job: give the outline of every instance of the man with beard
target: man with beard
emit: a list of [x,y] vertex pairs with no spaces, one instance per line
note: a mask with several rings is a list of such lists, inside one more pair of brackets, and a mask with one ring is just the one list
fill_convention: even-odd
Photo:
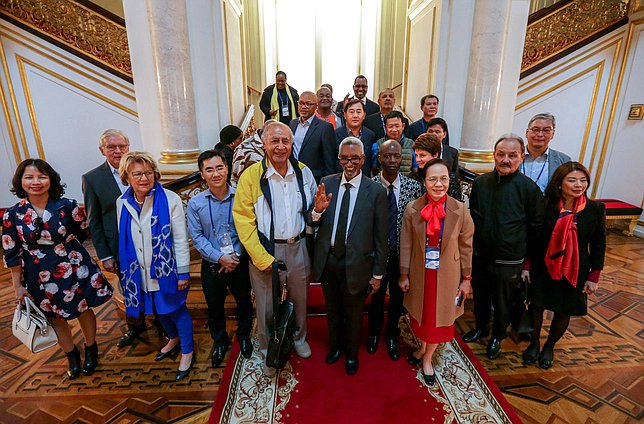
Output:
[[379,105],[366,97],[368,89],[368,85],[367,78],[363,75],[359,75],[355,78],[353,88],[354,96],[346,95],[342,103],[339,102],[336,111],[340,116],[343,111],[345,106],[349,100],[356,99],[360,100],[365,107],[366,116],[370,115],[379,111]]

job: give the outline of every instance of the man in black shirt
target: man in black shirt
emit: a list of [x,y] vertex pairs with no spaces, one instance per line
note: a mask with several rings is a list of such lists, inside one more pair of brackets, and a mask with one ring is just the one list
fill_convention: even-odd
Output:
[[470,342],[488,335],[491,306],[495,307],[492,334],[487,347],[487,357],[492,360],[498,356],[502,339],[506,337],[510,318],[512,295],[521,278],[529,280],[529,273],[524,267],[524,262],[538,243],[537,237],[543,221],[543,197],[539,188],[532,180],[521,173],[518,169],[525,155],[525,146],[521,137],[513,134],[501,136],[494,146],[495,167],[493,171],[480,176],[474,181],[470,197],[470,212],[475,225],[473,270],[474,310],[476,321],[476,328],[463,336],[463,341]]

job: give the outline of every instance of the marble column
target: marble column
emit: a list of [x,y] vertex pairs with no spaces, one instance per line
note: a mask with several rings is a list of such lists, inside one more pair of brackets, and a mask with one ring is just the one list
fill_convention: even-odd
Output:
[[195,115],[195,97],[191,62],[186,5],[184,0],[124,0],[124,6],[136,93],[140,127],[144,146],[151,153],[160,158],[159,162],[163,164],[194,164],[199,153],[197,125]]
[[461,145],[459,159],[467,168],[480,172],[490,170],[493,166],[493,145],[500,135],[511,131],[517,92],[529,5],[529,0],[496,0],[494,1],[479,1],[475,3],[467,81],[465,93]]

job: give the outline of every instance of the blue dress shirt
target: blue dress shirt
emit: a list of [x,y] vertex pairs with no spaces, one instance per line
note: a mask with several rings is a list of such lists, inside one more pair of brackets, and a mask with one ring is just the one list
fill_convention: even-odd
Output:
[[223,254],[220,248],[220,244],[217,237],[216,232],[228,229],[236,255],[241,256],[244,250],[237,233],[232,216],[232,208],[235,190],[229,186],[228,192],[224,198],[220,200],[209,190],[200,193],[192,198],[188,204],[188,211],[187,215],[189,232],[193,241],[193,245],[204,259],[212,263],[218,263]]

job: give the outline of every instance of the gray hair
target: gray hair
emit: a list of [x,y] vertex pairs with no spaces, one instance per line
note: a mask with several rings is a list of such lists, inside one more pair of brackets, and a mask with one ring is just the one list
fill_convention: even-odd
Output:
[[496,151],[498,144],[503,141],[508,140],[514,140],[518,142],[520,146],[522,155],[523,154],[525,154],[525,143],[523,139],[518,135],[513,133],[506,133],[499,137],[499,139],[495,142],[494,147],[494,151]]
[[349,136],[342,140],[342,142],[340,143],[338,151],[340,152],[343,146],[357,146],[360,148],[361,154],[364,154],[364,146],[361,140],[360,139],[355,137]]
[[289,126],[279,121],[274,121],[269,123],[268,120],[262,128],[261,134],[261,138],[263,142],[266,141],[267,134],[272,130],[276,128],[277,127],[282,127],[287,130],[291,140],[292,140],[293,136],[292,132]]
[[106,129],[101,135],[99,139],[99,147],[103,147],[105,143],[106,140],[111,137],[121,137],[129,146],[129,139],[127,135],[123,132],[119,130],[115,129]]
[[542,120],[547,120],[551,121],[553,129],[555,129],[556,125],[556,121],[554,115],[548,112],[544,112],[546,113],[541,113],[536,115],[531,118],[528,124],[528,128],[530,127],[535,120],[544,119]]

